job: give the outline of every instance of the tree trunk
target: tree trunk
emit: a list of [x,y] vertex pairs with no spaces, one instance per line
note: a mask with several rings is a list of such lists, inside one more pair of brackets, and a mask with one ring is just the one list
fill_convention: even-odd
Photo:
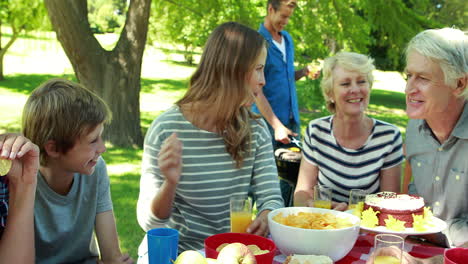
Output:
[[2,36],[2,22],[0,18],[0,81],[4,80],[3,65],[4,55],[2,55],[2,40],[1,42]]
[[117,44],[111,52],[103,49],[92,33],[87,17],[88,13],[86,0],[45,0],[47,10],[58,39],[71,63],[78,81],[89,89],[94,91],[106,101],[112,112],[113,118],[109,126],[105,129],[104,138],[115,146],[126,147],[141,147],[143,142],[140,124],[140,108],[139,97],[141,85],[140,81],[142,58],[147,37],[149,13],[151,0],[131,0],[125,24]]
[[2,47],[1,36],[2,38],[1,24],[2,24],[0,20],[0,81],[4,80],[4,65],[3,63],[5,55],[8,50],[16,40],[18,38],[19,34],[18,29],[17,31],[15,27],[12,27],[12,36],[4,47]]
[[0,53],[0,81],[3,81],[4,80],[3,65],[4,55],[3,57]]

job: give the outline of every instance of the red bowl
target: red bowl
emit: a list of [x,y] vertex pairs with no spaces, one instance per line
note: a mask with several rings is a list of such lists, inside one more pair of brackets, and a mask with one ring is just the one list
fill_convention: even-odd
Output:
[[205,245],[205,254],[207,258],[212,258],[216,259],[219,252],[215,251],[217,247],[224,243],[232,243],[239,242],[245,245],[257,245],[260,249],[265,250],[269,250],[269,252],[264,254],[259,255],[255,255],[256,260],[258,264],[272,264],[274,256],[275,256],[276,246],[273,241],[264,237],[259,236],[251,234],[243,233],[222,233],[220,234],[213,235],[205,239],[204,243]]
[[468,258],[468,248],[450,248],[452,249],[447,249],[444,253],[444,263],[449,264],[461,264],[466,263],[466,262]]

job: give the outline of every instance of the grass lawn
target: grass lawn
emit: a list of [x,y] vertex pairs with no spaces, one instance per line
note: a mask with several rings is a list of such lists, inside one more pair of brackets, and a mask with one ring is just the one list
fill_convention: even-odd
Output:
[[[0,82],[0,94],[2,103],[0,107],[1,118],[0,123],[0,132],[20,132],[20,119],[22,108],[30,92],[41,83],[52,77],[63,77],[74,80],[73,70],[59,44],[55,39],[55,34],[50,32],[41,32],[28,37],[18,39],[6,55],[4,63],[4,71],[7,80]],[[136,260],[138,246],[144,234],[136,220],[136,206],[139,190],[140,165],[142,149],[126,149],[109,147],[103,155],[108,165],[108,169],[111,180],[111,189],[114,208],[122,250],[129,253]],[[187,86],[187,81],[194,68],[184,64],[182,55],[178,52],[166,53],[161,51],[168,49],[147,47],[144,56],[142,72],[141,109],[141,125],[144,133],[154,118],[171,105],[176,100],[182,96]],[[399,73],[375,71],[376,80],[372,91],[369,112],[371,116],[397,125],[404,135],[407,118],[404,112],[405,104],[403,91],[404,82]],[[302,80],[297,83],[300,100],[302,128],[311,120],[328,114],[324,109],[322,99],[313,88],[317,84],[309,80]],[[109,35],[99,35],[100,42],[109,48],[115,40],[115,36]],[[6,44],[7,37],[1,41]]]

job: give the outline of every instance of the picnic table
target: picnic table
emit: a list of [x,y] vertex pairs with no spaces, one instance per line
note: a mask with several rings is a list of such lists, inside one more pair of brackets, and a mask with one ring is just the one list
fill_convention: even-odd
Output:
[[[369,256],[372,252],[374,241],[375,234],[373,233],[362,232],[359,236],[355,244],[349,253],[342,259],[334,263],[337,264],[365,264]],[[421,241],[409,238],[405,239],[405,251],[412,255],[416,257],[422,258],[426,258],[438,255],[443,255],[445,248],[439,247],[428,243],[424,243]],[[286,260],[286,256],[281,254],[281,252],[277,251],[277,254],[274,259],[273,264],[281,264]]]

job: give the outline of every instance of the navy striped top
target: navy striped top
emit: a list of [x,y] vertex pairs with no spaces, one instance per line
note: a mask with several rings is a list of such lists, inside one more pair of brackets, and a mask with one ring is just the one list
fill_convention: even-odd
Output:
[[308,125],[304,139],[304,146],[303,153],[306,160],[319,168],[318,183],[331,187],[333,191],[333,201],[348,202],[349,192],[352,189],[363,189],[370,193],[377,193],[380,189],[380,171],[396,166],[403,162],[402,141],[402,137],[398,128],[393,125],[379,120],[373,119],[374,124],[370,135],[364,145],[357,149],[351,149],[340,146],[333,134],[332,127],[333,116],[329,116],[313,120]]

